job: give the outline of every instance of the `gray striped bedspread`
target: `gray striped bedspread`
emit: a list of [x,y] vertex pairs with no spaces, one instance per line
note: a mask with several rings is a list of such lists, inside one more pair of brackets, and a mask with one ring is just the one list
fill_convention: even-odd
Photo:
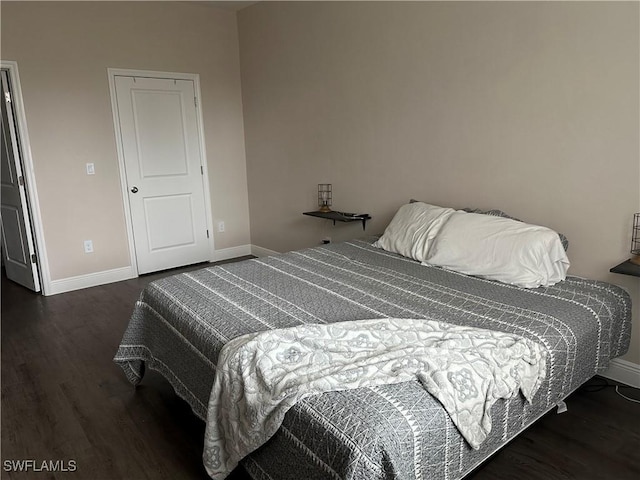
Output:
[[528,290],[424,265],[371,246],[373,238],[334,244],[180,274],[151,283],[140,296],[115,358],[133,384],[141,382],[145,366],[160,372],[204,421],[219,352],[226,342],[241,335],[269,329],[372,318],[420,318],[511,333],[539,342],[547,351],[547,375],[531,405],[520,396],[496,402],[492,409],[493,429],[479,450],[473,450],[464,440],[439,402],[416,381],[331,392],[304,398],[288,411],[280,428],[270,440],[241,462],[254,479],[459,479],[591,377],[607,368],[611,359],[626,353],[630,341],[631,299],[622,288],[606,283],[572,277],[551,287]]

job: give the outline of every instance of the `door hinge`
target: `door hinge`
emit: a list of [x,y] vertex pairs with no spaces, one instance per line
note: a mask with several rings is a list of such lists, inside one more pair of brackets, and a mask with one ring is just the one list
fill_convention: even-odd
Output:
[[5,100],[8,103],[12,103],[11,96],[10,92],[4,92]]
[[197,97],[194,96],[194,104],[197,109],[198,106]]
[[37,258],[36,254],[31,254],[31,262],[35,264],[37,263]]
[[24,180],[23,176],[18,176],[18,182],[19,186],[24,186]]
[[206,233],[208,239],[209,237],[209,231],[207,228]]
[[202,164],[200,168],[201,170],[201,175],[204,175],[203,167]]

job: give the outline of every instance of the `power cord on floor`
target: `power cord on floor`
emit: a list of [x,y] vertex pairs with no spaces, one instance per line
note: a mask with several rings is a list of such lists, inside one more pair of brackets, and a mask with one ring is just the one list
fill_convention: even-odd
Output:
[[[640,403],[640,400],[634,399],[631,398],[626,396],[619,391],[620,385],[615,385],[615,390],[617,394],[628,401],[635,403]],[[632,387],[624,387],[623,385],[623,388],[634,388]]]
[[620,390],[622,388],[626,388],[638,390],[631,386],[619,385],[610,383],[607,379],[600,377],[595,377],[590,380],[589,384],[586,384],[581,387],[580,390],[588,393],[597,392],[609,387],[614,387],[617,394],[626,400],[635,403],[640,403],[640,400],[629,397],[623,394]]

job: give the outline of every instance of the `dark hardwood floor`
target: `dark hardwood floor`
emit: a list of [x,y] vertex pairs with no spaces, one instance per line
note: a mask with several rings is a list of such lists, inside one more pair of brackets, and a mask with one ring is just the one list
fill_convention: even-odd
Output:
[[[150,281],[168,273],[162,273],[117,283],[49,297],[34,294],[2,277],[1,361],[2,479],[207,479],[201,460],[204,424],[193,415],[188,405],[177,397],[167,382],[153,371],[147,373],[140,387],[133,388],[112,360],[140,291]],[[493,457],[469,477],[475,480],[504,479],[640,479],[640,404],[625,401],[610,386],[597,390],[603,379],[596,378],[567,400],[569,411],[563,414],[549,413]],[[33,460],[42,471],[16,472],[17,460]],[[71,471],[49,472],[41,468],[43,461],[60,461],[59,466]],[[640,400],[639,390],[624,388],[622,393]],[[233,480],[245,479],[242,471],[233,474]]]

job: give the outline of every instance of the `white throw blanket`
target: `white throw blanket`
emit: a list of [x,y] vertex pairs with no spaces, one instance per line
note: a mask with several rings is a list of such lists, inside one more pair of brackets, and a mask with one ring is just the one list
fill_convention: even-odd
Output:
[[440,401],[463,436],[472,447],[477,449],[491,430],[490,408],[499,398],[512,398],[520,389],[529,403],[546,375],[546,352],[539,344],[515,335],[421,319],[374,319],[319,325],[307,325],[241,336],[229,342],[220,353],[215,380],[209,402],[203,459],[209,475],[216,480],[225,478],[237,465],[240,460],[267,441],[278,429],[287,411],[299,400],[307,396],[325,392],[419,380],[426,390]]

